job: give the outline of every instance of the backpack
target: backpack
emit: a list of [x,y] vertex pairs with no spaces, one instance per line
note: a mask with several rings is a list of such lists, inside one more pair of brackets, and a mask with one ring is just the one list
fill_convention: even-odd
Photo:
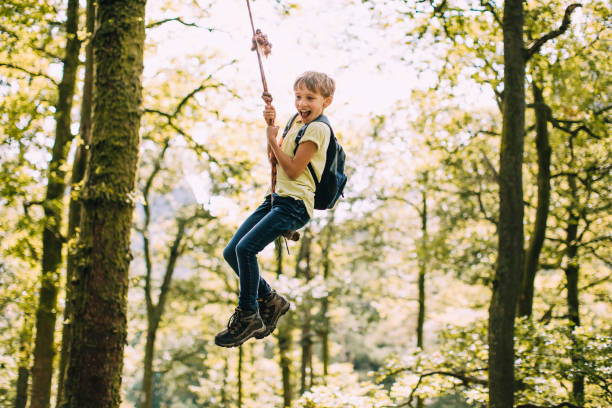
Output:
[[[347,177],[344,172],[346,157],[345,153],[335,136],[329,120],[323,115],[321,115],[309,123],[302,126],[299,130],[295,140],[296,146],[294,150],[294,156],[300,141],[304,134],[309,124],[316,121],[324,123],[330,128],[330,139],[326,154],[326,159],[324,168],[321,176],[321,180],[318,180],[312,164],[308,162],[308,168],[315,183],[315,187],[314,208],[320,210],[330,209],[334,207],[338,199],[343,195],[343,191],[347,181]],[[296,113],[288,123],[283,133],[283,139],[288,132],[297,115]]]

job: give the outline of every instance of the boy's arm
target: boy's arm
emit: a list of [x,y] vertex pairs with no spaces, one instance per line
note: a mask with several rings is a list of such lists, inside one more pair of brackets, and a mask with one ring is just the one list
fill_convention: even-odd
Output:
[[275,126],[267,126],[267,132],[268,144],[269,148],[273,153],[279,164],[291,180],[295,180],[304,170],[316,152],[318,148],[317,144],[311,141],[305,141],[299,144],[296,152],[293,158],[282,151],[276,140],[279,128]]

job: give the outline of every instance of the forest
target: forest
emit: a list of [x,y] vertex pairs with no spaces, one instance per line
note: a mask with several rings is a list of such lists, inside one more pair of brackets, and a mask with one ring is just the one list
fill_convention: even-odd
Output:
[[[392,408],[603,408],[612,406],[612,5],[606,0],[250,0],[2,0],[0,10],[0,408]],[[333,102],[325,111],[346,154],[347,186],[334,209],[316,211],[297,242],[278,238],[257,256],[262,276],[292,304],[271,335],[231,348],[216,347],[214,339],[238,303],[239,281],[224,259],[223,250],[242,221],[260,204],[270,187],[262,85],[247,4],[255,23],[273,44],[262,64],[281,128],[295,112],[293,80],[306,70],[324,71],[337,82]]]

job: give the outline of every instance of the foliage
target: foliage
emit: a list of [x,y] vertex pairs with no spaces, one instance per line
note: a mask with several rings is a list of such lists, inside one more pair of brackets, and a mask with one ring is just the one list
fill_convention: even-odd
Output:
[[[609,352],[612,343],[604,331],[577,329],[569,334],[565,326],[556,323],[544,324],[525,319],[517,321],[516,340],[516,378],[519,385],[516,394],[517,404],[555,405],[569,400],[568,388],[574,375],[580,373],[587,377],[590,398],[587,407],[603,407],[610,402],[609,381],[610,363]],[[479,406],[487,403],[487,383],[486,379],[487,359],[486,322],[481,321],[469,326],[449,326],[439,333],[439,348],[432,352],[415,349],[405,355],[389,357],[383,369],[376,373],[377,383],[391,384],[389,393],[395,403],[412,402],[419,396],[430,399],[444,395],[451,389],[459,390],[467,402]],[[577,366],[572,364],[573,337],[578,341],[581,365]]]
[[[396,85],[412,84],[413,91],[387,109],[377,105],[385,98],[374,96],[365,123],[357,115],[334,120],[349,158],[349,187],[332,220],[319,214],[311,221],[310,281],[299,273],[307,261],[297,259],[301,243],[289,243],[283,254],[283,275],[276,277],[276,253],[269,247],[258,256],[263,275],[294,304],[283,320],[292,339],[289,355],[295,407],[338,407],[417,406],[417,396],[428,406],[480,407],[487,403],[487,348],[485,320],[497,243],[500,106],[503,95],[500,15],[502,2],[452,1],[345,0],[341,5],[356,18],[335,44],[352,54],[348,70],[362,62],[377,65],[379,71],[402,63]],[[243,35],[210,26],[209,2],[151,4],[147,32],[139,190],[145,190],[148,175],[160,172],[150,187],[153,295],[158,292],[178,218],[203,208],[215,218],[192,226],[186,237],[158,332],[155,362],[155,406],[198,407],[236,407],[238,399],[238,350],[220,350],[211,345],[213,336],[224,327],[237,298],[237,280],[220,253],[240,221],[260,202],[267,188],[268,172],[259,117],[259,85],[233,61],[238,51],[219,48],[214,39]],[[552,191],[550,214],[535,290],[533,320],[517,321],[516,399],[519,404],[553,405],[569,400],[572,377],[585,376],[587,407],[611,406],[612,347],[607,316],[612,314],[610,292],[610,108],[610,5],[596,0],[575,11],[569,31],[547,43],[529,60],[527,82],[539,85],[550,113]],[[0,6],[0,185],[0,338],[0,406],[13,403],[17,365],[28,365],[41,242],[43,181],[50,154],[62,35],[63,2],[12,0]],[[128,337],[123,377],[123,406],[134,407],[139,404],[146,330],[146,303],[143,295],[146,267],[141,236],[133,233]],[[280,406],[283,397],[277,332],[262,342],[249,341],[243,348],[241,382],[244,407]],[[524,163],[525,231],[530,232],[535,215],[537,166],[531,97],[528,92]],[[559,25],[566,5],[537,0],[526,2],[526,45]],[[571,261],[580,267],[580,327],[570,328],[567,322],[565,269]],[[418,260],[427,257],[425,349],[415,349]],[[303,322],[309,312],[313,345],[312,387],[299,396]],[[271,21],[301,17],[310,8],[298,2],[273,2]],[[195,37],[206,46],[196,49],[168,49],[166,39]],[[330,374],[323,376],[322,335],[329,318]],[[375,49],[379,38],[393,42],[394,61],[380,60]],[[420,227],[421,194],[427,195],[429,229],[425,242]],[[135,232],[144,224],[144,196],[140,194],[136,208]],[[578,220],[578,240],[566,240],[570,214]],[[361,78],[338,86],[367,89]],[[579,245],[576,259],[567,255],[568,246]]]

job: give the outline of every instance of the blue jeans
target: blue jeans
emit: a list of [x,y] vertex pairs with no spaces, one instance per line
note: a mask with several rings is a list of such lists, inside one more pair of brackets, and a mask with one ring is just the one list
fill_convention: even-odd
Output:
[[258,308],[257,298],[266,296],[271,293],[271,287],[260,275],[256,255],[285,231],[298,229],[304,226],[310,218],[303,202],[289,197],[279,196],[275,194],[272,209],[270,205],[270,195],[266,196],[264,201],[243,223],[236,232],[223,252],[224,258],[240,278],[240,284],[239,307],[244,310],[255,312]]

